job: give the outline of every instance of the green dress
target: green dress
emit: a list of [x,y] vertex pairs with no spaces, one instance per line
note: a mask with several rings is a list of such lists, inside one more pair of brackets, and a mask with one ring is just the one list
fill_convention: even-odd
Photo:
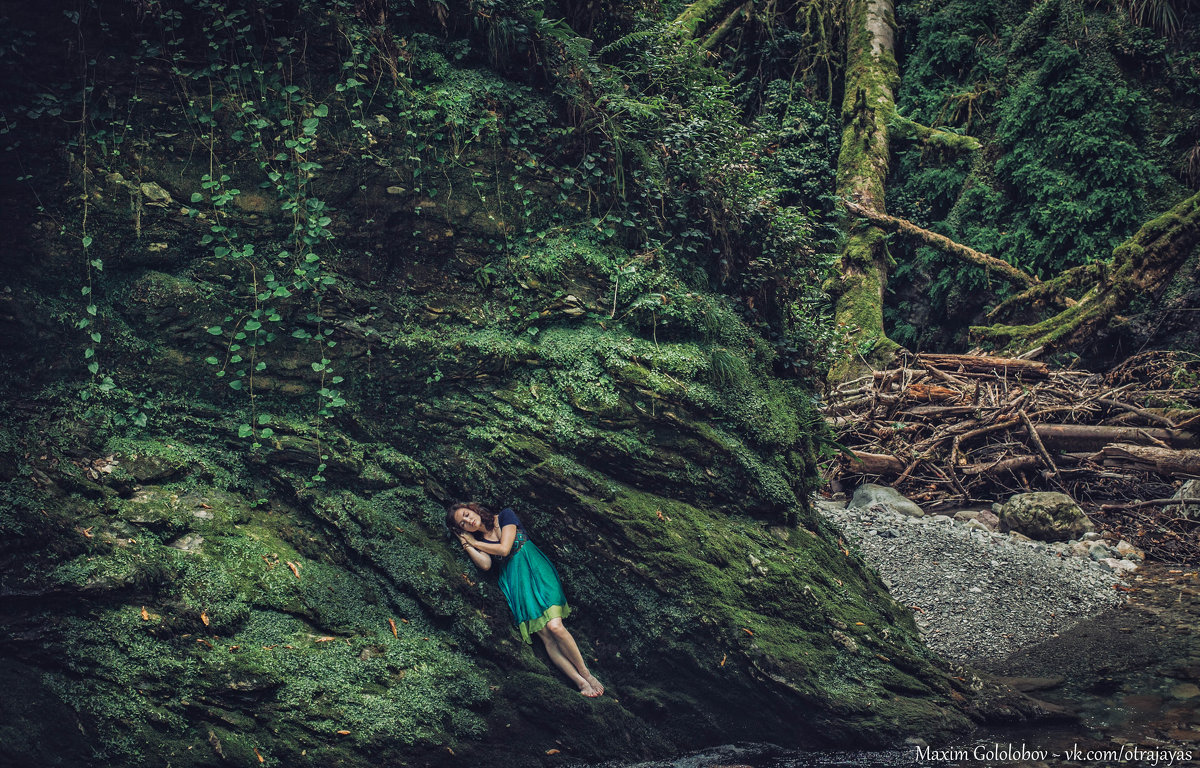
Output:
[[499,513],[498,520],[501,529],[507,525],[517,525],[517,534],[509,555],[505,557],[492,556],[493,562],[499,564],[499,585],[506,599],[525,643],[532,643],[532,635],[542,629],[554,618],[566,618],[571,612],[555,568],[545,555],[527,538],[523,526],[512,509],[506,508]]

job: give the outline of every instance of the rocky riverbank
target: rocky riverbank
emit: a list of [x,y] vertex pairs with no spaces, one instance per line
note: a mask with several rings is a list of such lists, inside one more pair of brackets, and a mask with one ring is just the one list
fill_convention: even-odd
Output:
[[876,569],[897,601],[911,610],[929,647],[948,659],[987,666],[1008,655],[1056,636],[1077,623],[1122,603],[1127,587],[1122,577],[1138,568],[1142,554],[1126,542],[1109,541],[1083,524],[1060,535],[1076,534],[1078,538],[1051,542],[1034,540],[1014,530],[1003,532],[999,512],[1009,513],[1011,509],[970,509],[951,515],[928,516],[913,502],[877,486],[862,486],[851,501],[826,500],[819,503],[822,514],[842,531],[847,547],[855,549],[870,566]]

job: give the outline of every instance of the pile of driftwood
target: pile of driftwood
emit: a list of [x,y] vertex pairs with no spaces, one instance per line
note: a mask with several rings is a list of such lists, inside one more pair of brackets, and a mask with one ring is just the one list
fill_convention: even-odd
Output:
[[1014,492],[1057,489],[1075,497],[1096,520],[1164,560],[1200,561],[1200,504],[1185,510],[1167,503],[1183,479],[1200,478],[1200,388],[1170,388],[1166,376],[1181,369],[1155,354],[1136,359],[1105,375],[1055,368],[1034,360],[969,355],[926,354],[903,358],[901,365],[847,382],[828,393],[826,411],[847,450],[828,471],[832,482],[875,480],[891,485],[927,507],[944,507],[1005,499]]

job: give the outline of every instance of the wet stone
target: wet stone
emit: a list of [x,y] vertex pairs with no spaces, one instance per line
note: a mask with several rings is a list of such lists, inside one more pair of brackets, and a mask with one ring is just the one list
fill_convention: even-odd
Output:
[[1200,687],[1193,683],[1183,683],[1172,688],[1170,692],[1173,697],[1177,699],[1190,699],[1200,695]]

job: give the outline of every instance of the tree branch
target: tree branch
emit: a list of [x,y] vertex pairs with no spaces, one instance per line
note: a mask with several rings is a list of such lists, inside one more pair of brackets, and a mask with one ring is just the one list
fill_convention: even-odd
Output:
[[1157,293],[1191,255],[1200,238],[1200,193],[1196,193],[1167,212],[1145,224],[1129,239],[1113,250],[1110,267],[1101,270],[1098,284],[1073,306],[1039,323],[1020,326],[977,326],[971,328],[971,335],[978,340],[992,342],[1011,352],[1026,348],[1040,347],[1047,349],[1083,346],[1096,340],[1097,332],[1136,298]]
[[880,213],[848,200],[843,200],[843,204],[851,213],[861,216],[880,228],[890,231],[897,231],[916,238],[948,255],[998,273],[1008,281],[1030,288],[1039,284],[1038,279],[1002,260],[955,242],[944,236],[917,226],[906,220]]
[[700,46],[701,50],[710,50],[717,46],[721,41],[735,26],[739,17],[748,18],[755,0],[749,0],[747,2],[732,11],[722,22],[703,42]]
[[699,31],[713,22],[727,12],[730,7],[736,4],[738,0],[697,0],[684,9],[676,18],[673,23],[684,37],[691,39],[696,37]]
[[978,140],[970,136],[963,135],[926,126],[901,115],[897,112],[892,115],[892,125],[895,137],[902,139],[906,138],[915,140],[926,146],[958,152],[976,151],[982,148]]
[[1064,293],[1090,280],[1099,280],[1104,264],[1093,263],[1071,268],[1054,278],[1036,284],[1020,293],[1010,297],[987,313],[988,320],[994,320],[1002,316],[1004,312],[1016,306],[1035,307],[1040,306],[1043,302],[1063,309],[1074,306],[1077,302]]

